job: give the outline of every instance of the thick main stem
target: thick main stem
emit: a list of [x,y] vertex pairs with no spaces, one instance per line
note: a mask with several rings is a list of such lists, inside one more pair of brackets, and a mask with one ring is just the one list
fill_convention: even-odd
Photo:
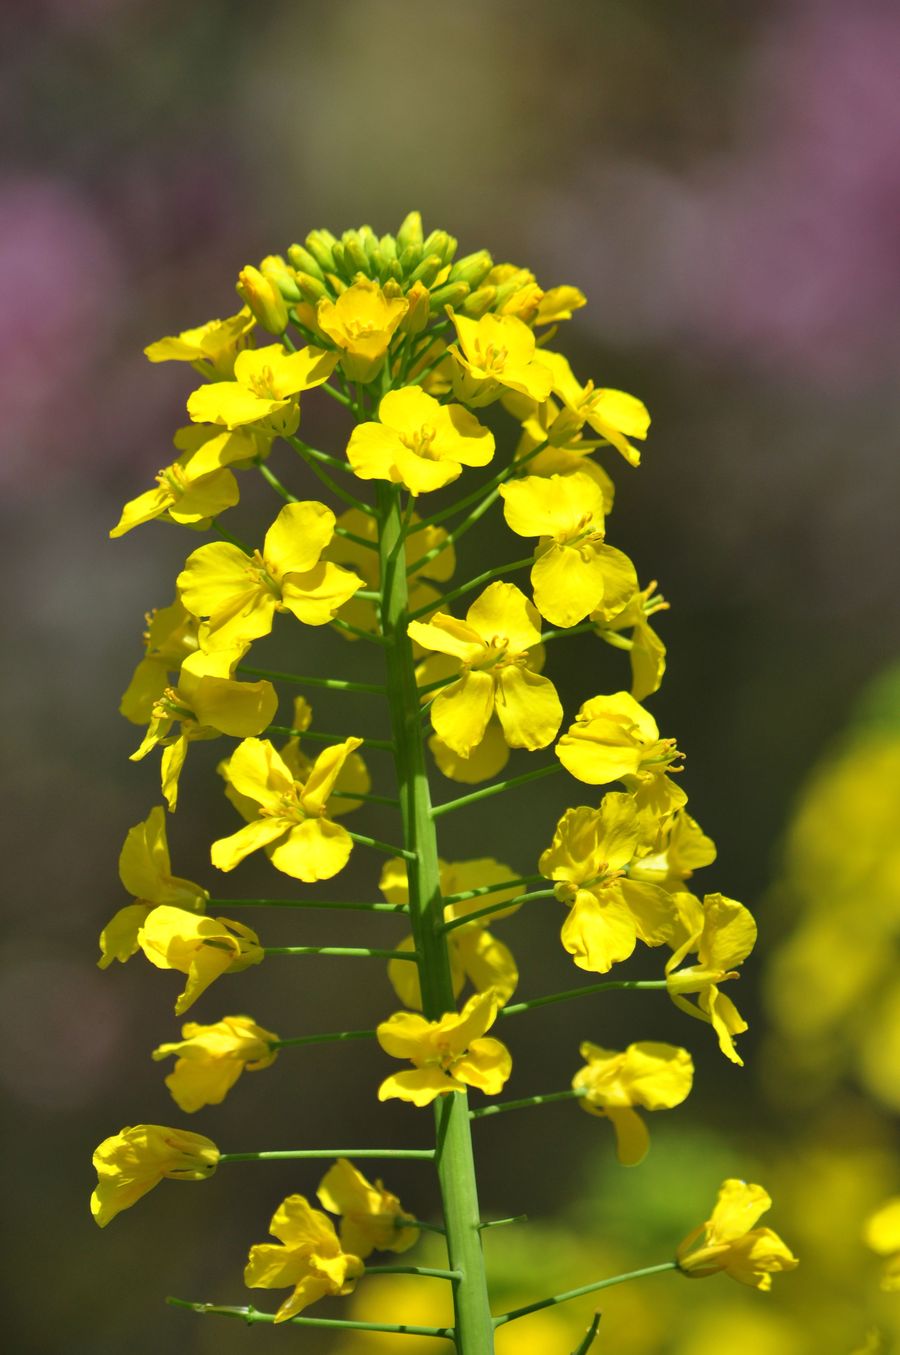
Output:
[[[406,633],[408,605],[406,564],[398,495],[392,486],[379,486],[379,547],[382,594],[382,632],[386,640],[387,678],[405,849],[414,855],[407,862],[409,885],[409,913],[419,959],[419,973],[424,1015],[432,1020],[455,1008],[447,946],[441,931],[443,913],[438,858],[411,645]],[[484,1264],[467,1095],[458,1091],[439,1097],[436,1103],[437,1167],[442,1198],[449,1264],[461,1276],[453,1285],[455,1317],[454,1337],[458,1355],[491,1355],[495,1347]]]

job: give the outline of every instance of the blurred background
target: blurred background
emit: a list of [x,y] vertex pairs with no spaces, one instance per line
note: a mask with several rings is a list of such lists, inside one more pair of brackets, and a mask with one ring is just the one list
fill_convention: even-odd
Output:
[[[865,1216],[900,1188],[897,1112],[900,1108],[900,677],[896,674],[900,461],[896,453],[900,174],[896,120],[900,14],[892,0],[689,0],[309,3],[305,1],[6,0],[0,9],[0,111],[6,142],[0,192],[2,454],[7,797],[2,822],[7,913],[0,951],[0,1082],[6,1102],[3,1331],[20,1355],[238,1354],[257,1350],[418,1355],[441,1344],[255,1328],[166,1309],[164,1295],[243,1304],[242,1261],[285,1193],[316,1189],[314,1163],[227,1167],[201,1189],[167,1183],[101,1234],[88,1215],[93,1146],[125,1123],[182,1123],[148,1050],[178,1033],[171,1008],[178,982],[141,961],[95,970],[96,933],[124,898],[115,867],[123,836],[159,799],[156,759],[129,764],[137,732],[117,715],[118,699],[140,655],[144,611],[171,601],[174,575],[195,539],[156,523],[110,543],[118,511],[168,460],[193,373],[147,365],[140,349],[155,338],[236,310],[236,271],[319,227],[393,230],[411,207],[473,248],[532,268],[544,286],[573,282],[590,298],[560,338],[579,375],[639,394],[655,420],[640,472],[606,460],[619,485],[611,537],[672,600],[658,627],[669,646],[669,672],[650,709],[686,752],[690,808],[720,849],[699,885],[741,898],[759,918],[762,938],[735,995],[751,1022],[742,1070],[721,1058],[710,1030],[681,1016],[663,995],[623,993],[525,1015],[510,1033],[517,1096],[568,1085],[582,1037],[616,1048],[638,1038],[686,1043],[697,1062],[696,1089],[683,1109],[652,1118],[653,1151],[637,1170],[617,1166],[609,1127],[566,1103],[479,1125],[477,1149],[485,1216],[529,1213],[530,1222],[486,1235],[501,1306],[661,1259],[707,1213],[724,1175],[762,1181],[776,1198],[771,1220],[802,1260],[766,1297],[720,1276],[696,1285],[668,1275],[604,1295],[601,1349],[626,1355],[840,1355],[889,1347],[900,1330],[900,1296],[879,1293],[879,1264],[861,1241]],[[361,1045],[292,1051],[188,1123],[229,1150],[425,1137],[429,1128],[410,1107],[375,1103],[382,1062]],[[276,960],[216,986],[190,1014],[203,1022],[240,1010],[282,1035],[375,1023],[394,1001],[382,971],[333,960]],[[174,870],[222,893],[284,891],[265,861],[245,867],[240,888],[211,882],[207,843],[236,825],[213,772],[222,744],[194,748],[170,834]],[[542,782],[494,815],[461,813],[446,821],[445,857],[493,855],[528,874],[567,796]],[[522,971],[522,998],[579,981],[554,939],[562,910],[504,924]],[[551,670],[571,711],[587,694],[628,685],[625,657],[581,637],[554,647]],[[500,1351],[567,1355],[597,1305],[592,1300],[509,1327]],[[369,1281],[352,1302],[353,1314],[436,1319],[429,1281]],[[303,631],[304,668],[325,673],[369,661],[335,635]],[[299,924],[310,941],[384,940],[395,924],[308,916]],[[319,728],[376,733],[379,714],[310,694]],[[433,1183],[416,1167],[388,1174],[409,1209],[434,1217]],[[498,561],[496,520],[470,537],[458,578]],[[268,522],[278,505],[243,477],[242,535]],[[377,864],[357,851],[339,896],[372,898]],[[342,426],[313,400],[303,405],[310,441],[340,438]],[[243,915],[271,945],[299,940],[296,922]],[[658,976],[658,954],[644,951],[623,974]],[[390,837],[389,817],[370,816],[368,831]],[[288,465],[297,492],[320,492]]]

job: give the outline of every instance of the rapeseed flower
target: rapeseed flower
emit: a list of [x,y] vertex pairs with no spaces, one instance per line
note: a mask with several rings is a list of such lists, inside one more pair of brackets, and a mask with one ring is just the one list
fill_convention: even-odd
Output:
[[379,1179],[373,1185],[347,1158],[339,1158],[322,1179],[316,1194],[324,1209],[341,1217],[339,1235],[342,1249],[364,1259],[374,1250],[403,1253],[418,1242],[420,1230],[413,1226],[414,1218],[403,1210],[398,1197],[386,1189]]
[[184,452],[173,463],[159,471],[156,477],[156,488],[145,492],[125,504],[118,522],[109,532],[110,538],[118,538],[137,526],[157,518],[197,528],[206,528],[214,518],[239,501],[240,495],[237,481],[228,467],[199,472],[191,467],[191,454]]
[[[748,1026],[730,999],[719,990],[718,983],[739,977],[736,969],[753,949],[757,934],[756,924],[750,912],[741,904],[718,893],[706,895],[702,902],[686,891],[670,895],[674,909],[672,929],[668,942],[674,949],[665,967],[670,997],[681,1010],[712,1025],[722,1051],[729,1060],[739,1065],[744,1063],[736,1052],[733,1036],[747,1030]],[[697,956],[697,963],[680,968],[685,957],[694,952]],[[696,994],[696,1001],[690,1001],[687,994]]]
[[741,1283],[765,1291],[771,1288],[773,1274],[794,1269],[799,1263],[781,1238],[770,1229],[754,1227],[759,1217],[771,1207],[771,1199],[763,1187],[730,1178],[723,1183],[710,1219],[691,1232],[679,1245],[676,1252],[677,1265],[688,1278],[701,1278],[723,1271]]
[[615,1132],[618,1158],[623,1165],[635,1165],[644,1159],[649,1148],[649,1134],[635,1107],[640,1107],[653,1111],[672,1108],[682,1103],[690,1092],[693,1080],[693,1064],[688,1051],[665,1043],[641,1042],[632,1044],[623,1052],[604,1049],[590,1042],[583,1042],[579,1051],[586,1064],[573,1078],[572,1087],[580,1093],[579,1104],[587,1113],[610,1119]]
[[138,664],[120,701],[119,712],[134,724],[146,724],[151,719],[153,708],[169,684],[169,674],[178,672],[184,660],[199,648],[197,619],[189,614],[178,598],[167,607],[156,609],[146,615],[147,628],[143,635],[145,654]]
[[378,421],[356,424],[347,447],[347,458],[356,475],[362,479],[375,479],[402,484],[414,495],[439,489],[457,479],[464,466],[485,466],[492,460],[495,448],[494,435],[460,404],[442,404],[418,386],[409,386],[387,393],[378,406]]
[[458,400],[473,408],[493,403],[507,389],[525,395],[538,402],[548,399],[553,383],[553,373],[543,361],[543,353],[537,350],[533,331],[517,316],[486,314],[476,321],[447,309],[456,330],[458,342],[448,346],[448,353],[453,358],[452,376],[453,390]]
[[187,984],[174,1005],[176,1015],[182,1015],[211,984],[224,973],[235,973],[261,962],[264,957],[256,932],[240,923],[223,917],[195,916],[176,907],[161,904],[150,912],[139,930],[137,940],[147,959],[158,968],[175,970],[187,975]]
[[234,362],[234,380],[213,382],[194,391],[187,400],[188,414],[194,423],[221,425],[230,430],[254,424],[264,432],[286,437],[296,432],[300,417],[299,394],[324,383],[336,366],[336,356],[316,347],[309,346],[291,353],[280,344],[271,344],[259,349],[242,351]]
[[349,381],[370,382],[382,368],[391,341],[410,305],[405,297],[387,295],[377,283],[361,277],[334,301],[326,297],[317,302],[316,325],[338,348],[342,368]]
[[121,1211],[132,1206],[164,1178],[183,1180],[202,1180],[212,1175],[218,1164],[220,1154],[215,1144],[205,1136],[181,1129],[155,1125],[140,1125],[126,1128],[101,1142],[93,1156],[93,1164],[98,1174],[98,1184],[91,1197],[91,1213],[99,1226],[104,1227]]
[[333,1224],[326,1214],[313,1208],[302,1195],[288,1196],[277,1209],[271,1221],[269,1231],[278,1240],[277,1244],[258,1244],[251,1247],[243,1281],[248,1287],[272,1289],[293,1287],[293,1292],[278,1308],[274,1319],[276,1323],[284,1322],[300,1313],[311,1303],[327,1295],[349,1294],[365,1268],[360,1257],[343,1251]]
[[236,355],[251,342],[249,336],[256,322],[248,306],[243,306],[237,314],[225,319],[216,319],[173,336],[168,336],[152,343],[143,350],[150,362],[186,361],[211,379],[224,379],[232,376]]
[[393,1074],[383,1081],[378,1092],[378,1100],[401,1099],[420,1107],[431,1104],[437,1097],[472,1086],[491,1096],[499,1093],[510,1075],[512,1064],[510,1053],[501,1042],[484,1034],[494,1023],[498,1009],[497,996],[490,991],[470,997],[461,1013],[450,1012],[433,1022],[413,1012],[398,1012],[379,1025],[376,1032],[379,1044],[392,1057],[409,1060],[414,1065],[412,1070]]
[[635,793],[639,807],[651,809],[659,817],[685,805],[687,797],[666,773],[681,770],[675,764],[682,757],[673,738],[661,739],[655,719],[627,693],[622,691],[608,696],[596,696],[581,706],[574,722],[559,740],[555,750],[561,762],[575,778],[590,785],[601,785],[618,780]]
[[254,1071],[268,1067],[274,1062],[278,1051],[271,1047],[278,1037],[255,1023],[248,1016],[225,1016],[215,1024],[186,1023],[182,1028],[182,1039],[176,1042],[164,1043],[152,1051],[152,1058],[157,1061],[173,1055],[177,1059],[174,1069],[164,1080],[179,1109],[191,1114],[206,1105],[219,1105],[245,1070]]

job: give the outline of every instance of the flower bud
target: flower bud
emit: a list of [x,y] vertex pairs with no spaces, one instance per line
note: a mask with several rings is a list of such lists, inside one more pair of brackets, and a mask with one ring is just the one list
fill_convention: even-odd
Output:
[[323,272],[318,262],[310,252],[301,245],[293,243],[287,250],[288,258],[296,270],[307,273],[321,281],[323,277]]
[[425,256],[418,264],[409,276],[410,282],[421,281],[426,287],[434,282],[442,268],[443,264],[440,254],[433,253]]
[[413,247],[417,252],[421,251],[423,240],[423,232],[421,214],[417,211],[413,211],[406,216],[399,229],[396,238],[397,248],[400,255],[409,247]]
[[335,243],[335,238],[328,230],[314,230],[307,236],[305,244],[307,249],[313,256],[323,274],[333,271],[335,266],[332,250]]
[[301,294],[296,282],[294,270],[288,266],[285,260],[280,255],[270,255],[265,257],[260,264],[260,271],[276,288],[288,303],[294,303],[300,300]]
[[482,250],[464,257],[453,264],[448,279],[453,282],[465,281],[472,289],[478,289],[493,266],[493,260],[487,250]]
[[251,264],[240,271],[236,290],[249,307],[258,323],[265,329],[275,335],[283,334],[288,322],[287,306],[284,299],[273,283]]

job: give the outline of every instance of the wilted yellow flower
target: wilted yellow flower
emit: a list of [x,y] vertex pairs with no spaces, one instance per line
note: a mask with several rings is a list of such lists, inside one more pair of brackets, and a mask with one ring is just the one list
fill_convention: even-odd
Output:
[[590,1042],[583,1042],[579,1049],[587,1065],[578,1071],[571,1086],[581,1092],[578,1103],[585,1112],[611,1120],[616,1135],[618,1159],[624,1165],[636,1165],[644,1158],[649,1148],[649,1135],[643,1121],[634,1108],[639,1106],[651,1111],[671,1108],[682,1103],[690,1092],[693,1080],[693,1064],[687,1050],[664,1043],[642,1042],[632,1044],[623,1052],[604,1049]]
[[198,649],[198,624],[177,598],[172,604],[165,608],[155,609],[146,615],[147,628],[144,633],[145,655],[135,669],[129,684],[120,701],[119,712],[134,724],[145,724],[151,719],[153,707],[169,684],[169,674],[179,670],[184,660]]
[[900,1196],[889,1200],[866,1220],[864,1231],[864,1241],[877,1255],[887,1258],[880,1281],[882,1289],[888,1291],[900,1290]]
[[[676,1005],[688,1014],[712,1024],[718,1038],[720,1050],[734,1063],[743,1065],[736,1051],[733,1036],[749,1028],[732,1002],[717,986],[721,982],[739,977],[736,969],[753,949],[757,934],[756,924],[750,912],[741,904],[718,893],[706,895],[702,903],[690,893],[680,892],[670,895],[674,909],[672,932],[669,941],[674,951],[666,966],[669,993]],[[697,953],[697,963],[682,968],[678,968],[689,953]],[[697,994],[696,1002],[689,1001],[686,994]]]
[[650,947],[664,944],[671,935],[673,910],[670,896],[654,884],[633,880],[623,872],[637,853],[646,829],[632,796],[620,793],[608,793],[597,810],[584,806],[568,809],[559,821],[551,846],[542,854],[538,866],[543,875],[558,882],[556,896],[571,909],[561,931],[561,940],[579,968],[602,974],[632,954],[639,939]]
[[538,612],[554,625],[567,627],[575,625],[604,603],[618,611],[633,594],[638,580],[629,557],[604,542],[604,496],[602,490],[590,476],[577,472],[568,475],[526,476],[501,487],[506,522],[517,535],[540,537],[531,577]]
[[361,278],[341,294],[335,302],[325,297],[318,302],[316,316],[318,327],[339,347],[341,366],[350,381],[369,382],[380,371],[393,336],[408,310],[408,301],[402,296],[388,297],[379,285],[370,280]]
[[343,1251],[331,1220],[322,1212],[313,1208],[304,1197],[296,1194],[286,1198],[274,1213],[269,1230],[280,1244],[258,1244],[251,1247],[243,1281],[248,1287],[274,1289],[293,1286],[293,1293],[279,1306],[274,1321],[279,1324],[297,1315],[311,1303],[325,1296],[350,1293],[365,1268],[359,1257]]
[[287,437],[295,432],[300,419],[299,394],[324,383],[334,370],[337,357],[311,345],[291,354],[280,344],[272,344],[256,350],[246,350],[238,355],[234,365],[234,380],[213,382],[194,391],[187,400],[188,415],[196,423],[211,423],[233,429],[252,424],[258,425],[266,432]]
[[403,1253],[418,1241],[421,1231],[411,1225],[414,1217],[404,1212],[397,1196],[386,1189],[380,1180],[370,1183],[360,1171],[345,1158],[339,1158],[322,1179],[317,1192],[318,1200],[327,1211],[341,1216],[339,1237],[342,1249],[364,1259],[374,1250]]
[[540,643],[540,620],[538,612],[515,585],[498,582],[490,584],[469,608],[464,621],[438,611],[428,623],[410,622],[407,633],[424,648],[456,658],[462,665],[461,677],[440,691],[431,706],[433,727],[439,738],[462,757],[467,757],[483,737],[492,713],[496,711],[507,743],[512,747],[543,748],[552,741],[562,719],[562,708],[553,683],[533,671],[528,652]]
[[158,968],[175,970],[187,975],[187,984],[174,1005],[176,1015],[182,1015],[212,983],[224,973],[235,973],[261,962],[265,955],[253,930],[234,920],[193,915],[175,907],[161,904],[149,913],[138,933],[138,943],[148,960]]
[[691,1232],[677,1248],[676,1259],[680,1270],[691,1278],[700,1278],[723,1271],[741,1283],[763,1290],[771,1289],[772,1274],[797,1268],[798,1262],[781,1238],[770,1228],[754,1228],[759,1217],[771,1207],[771,1199],[763,1187],[729,1178],[723,1183],[710,1219]]
[[339,608],[364,584],[358,576],[330,562],[320,562],[320,557],[333,536],[335,517],[331,510],[317,501],[286,503],[265,535],[263,549],[248,556],[240,547],[224,541],[205,544],[191,554],[176,581],[183,604],[195,616],[209,620],[203,637],[206,649],[252,640],[270,632],[276,611],[289,612],[306,625],[323,625],[331,621]]
[[202,913],[209,897],[208,891],[191,881],[172,875],[165,825],[165,812],[160,805],[152,809],[147,819],[129,829],[119,857],[119,874],[124,887],[135,897],[133,902],[117,911],[101,932],[99,968],[107,968],[115,958],[124,964],[138,949],[138,933],[148,914],[155,906],[165,904],[191,912]]
[[485,466],[492,459],[495,448],[494,436],[462,405],[441,403],[416,385],[388,392],[379,404],[378,421],[359,424],[353,430],[347,448],[347,458],[356,475],[362,479],[376,479],[402,484],[414,495],[439,489],[458,478],[464,466]]
[[533,331],[517,316],[486,314],[476,321],[448,310],[457,332],[458,342],[447,349],[454,359],[452,375],[454,393],[459,400],[472,407],[487,405],[499,398],[505,388],[542,402],[548,398],[553,382],[553,374],[543,361],[543,354],[537,350]]
[[245,1069],[253,1071],[269,1067],[278,1054],[270,1045],[279,1037],[255,1023],[247,1016],[227,1016],[213,1025],[186,1023],[182,1028],[182,1041],[162,1044],[152,1051],[152,1058],[157,1061],[170,1056],[176,1056],[175,1068],[164,1080],[180,1110],[191,1114],[206,1105],[220,1104]]
[[[268,680],[251,683],[240,682],[230,677],[230,670],[244,651],[222,651],[212,656],[197,652],[183,662],[177,686],[167,687],[153,708],[145,737],[130,760],[140,760],[159,744],[163,745],[161,768],[162,789],[170,809],[174,811],[177,803],[178,782],[190,741],[211,739],[222,733],[238,737],[259,733],[273,721],[279,698]],[[180,731],[177,736],[169,733],[176,722],[180,722]]]
[[341,744],[326,748],[316,759],[304,781],[297,780],[269,740],[245,739],[232,754],[228,769],[228,778],[235,791],[260,805],[260,815],[230,836],[213,842],[210,860],[219,870],[230,871],[251,852],[268,846],[271,863],[281,872],[306,882],[334,877],[347,863],[353,843],[346,829],[328,819],[329,800],[346,760],[364,741],[350,737]]
[[512,1063],[510,1053],[501,1042],[484,1034],[496,1020],[498,1005],[495,994],[488,992],[470,997],[461,1013],[449,1012],[434,1022],[412,1012],[397,1012],[377,1027],[377,1038],[383,1050],[394,1058],[407,1059],[414,1064],[413,1070],[390,1075],[379,1087],[378,1100],[398,1098],[422,1107],[429,1104],[439,1096],[471,1086],[491,1096],[499,1093],[510,1075]]
[[98,1174],[98,1184],[91,1197],[91,1211],[98,1225],[103,1228],[121,1211],[132,1206],[165,1177],[183,1180],[202,1180],[213,1174],[219,1161],[219,1150],[209,1138],[186,1130],[155,1125],[139,1125],[125,1128],[102,1142],[93,1154],[93,1164]]
[[685,805],[687,796],[665,773],[680,770],[675,764],[682,756],[674,739],[660,739],[657,725],[652,716],[627,693],[623,691],[607,696],[597,696],[582,704],[574,722],[557,743],[555,751],[563,765],[577,779],[591,785],[601,785],[618,780],[634,791],[639,807],[652,809],[659,817]]
[[[518,969],[511,951],[487,930],[487,918],[476,918],[465,926],[457,927],[446,935],[454,996],[458,997],[468,979],[478,993],[493,990],[500,1006],[508,1001],[518,985]],[[458,863],[439,862],[441,895],[445,897],[517,877],[511,869],[489,857]],[[406,1007],[421,1011],[422,997],[416,964],[392,959],[388,964],[388,976],[396,994]],[[390,903],[409,903],[407,864],[401,858],[391,858],[383,868],[378,888]],[[460,903],[444,905],[444,920],[456,920],[482,908],[488,900],[478,896]],[[511,890],[492,893],[489,902],[498,904],[517,895],[518,891],[515,886]],[[491,921],[501,920],[517,911],[518,905],[491,915]],[[397,949],[413,951],[413,936],[400,940]]]
[[186,330],[175,336],[169,336],[152,343],[144,349],[144,354],[151,362],[180,361],[190,362],[196,369],[211,377],[227,378],[232,375],[236,354],[249,344],[248,336],[256,323],[249,308],[245,305],[237,314],[222,320],[212,320],[200,326]]
[[190,467],[191,455],[184,452],[175,462],[159,471],[156,477],[156,488],[145,492],[125,504],[119,520],[109,534],[111,538],[118,538],[139,525],[158,518],[193,527],[205,527],[219,514],[239,501],[240,494],[237,482],[231,471],[226,468],[196,474]]

